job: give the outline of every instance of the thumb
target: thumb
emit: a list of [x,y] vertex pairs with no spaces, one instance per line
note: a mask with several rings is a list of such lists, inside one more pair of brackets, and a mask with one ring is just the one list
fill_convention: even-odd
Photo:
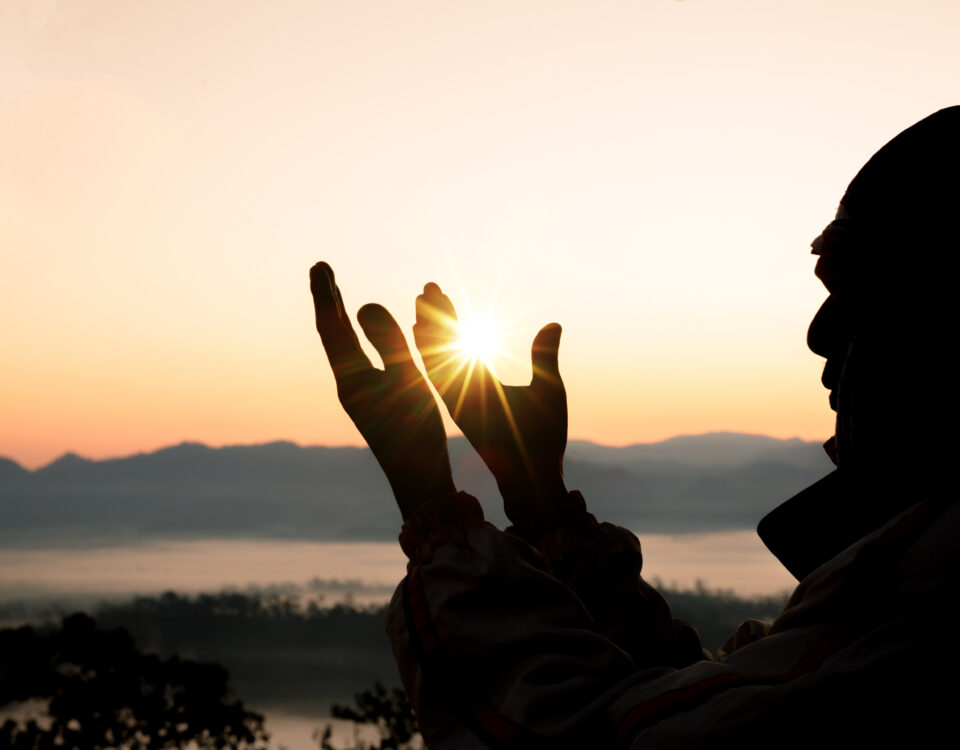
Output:
[[558,352],[562,330],[559,324],[551,323],[541,329],[536,336],[532,344],[531,355],[533,374],[533,379],[536,380],[540,378],[548,380],[558,385],[562,385],[558,363]]

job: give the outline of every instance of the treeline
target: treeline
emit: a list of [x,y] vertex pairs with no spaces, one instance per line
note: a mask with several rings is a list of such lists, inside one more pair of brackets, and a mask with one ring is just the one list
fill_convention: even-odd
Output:
[[695,626],[700,633],[703,645],[714,653],[728,639],[743,620],[750,618],[774,620],[786,605],[788,594],[784,593],[772,596],[740,597],[731,591],[721,590],[709,590],[699,581],[693,590],[677,590],[666,588],[656,582],[657,587],[669,602],[675,618],[683,619]]
[[[95,611],[97,618],[106,625],[127,627],[141,641],[162,652],[203,652],[211,648],[244,650],[254,647],[264,648],[279,643],[313,648],[332,645],[346,649],[362,649],[373,640],[383,640],[384,605],[359,607],[348,602],[327,606],[320,600],[304,596],[297,587],[257,592],[226,592],[188,596],[169,592],[157,597],[140,597],[123,602],[101,605]],[[748,618],[775,619],[786,603],[786,594],[744,598],[726,590],[711,590],[699,582],[693,589],[673,589],[657,584],[669,602],[675,616],[691,623],[698,629],[705,646],[714,652],[733,632],[739,623]]]
[[[384,630],[385,606],[327,605],[309,596],[309,590],[291,586],[261,591],[203,594],[190,596],[173,593],[102,604],[89,611],[103,628],[126,628],[141,649],[165,657],[177,654],[185,658],[218,662],[227,668],[236,693],[261,710],[277,710],[315,716],[327,714],[330,704],[348,699],[379,681],[390,686],[401,684]],[[740,598],[731,592],[711,591],[701,585],[689,591],[662,589],[676,616],[693,624],[699,629],[704,645],[715,651],[747,617],[774,619],[785,603],[785,597]]]
[[228,669],[237,694],[263,710],[280,710],[305,715],[325,715],[331,703],[344,700],[380,681],[392,686],[401,684],[384,630],[384,607],[359,607],[343,604],[328,606],[295,593],[250,593],[228,592],[187,596],[169,592],[157,597],[142,597],[97,608],[93,615],[105,627],[125,627],[143,648],[163,655],[176,653],[193,658],[219,662]]

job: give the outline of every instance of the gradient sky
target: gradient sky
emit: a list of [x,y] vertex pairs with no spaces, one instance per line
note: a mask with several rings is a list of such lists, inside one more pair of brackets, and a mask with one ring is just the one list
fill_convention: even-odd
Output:
[[29,1],[0,3],[0,299],[0,452],[33,468],[70,449],[93,458],[127,454],[189,439],[218,444],[290,439],[303,443],[358,444],[360,437],[341,410],[313,324],[306,270],[319,258],[332,264],[351,310],[370,300],[384,303],[409,332],[416,295],[428,279],[438,282],[460,307],[492,308],[514,331],[498,371],[510,383],[529,378],[528,343],[546,321],[562,322],[561,366],[569,394],[571,437],[619,444],[720,429],[823,439],[833,431],[818,358],[805,349],[805,328],[823,297],[807,244],[831,218],[847,182],[872,152],[909,124],[960,99],[960,4],[953,0],[721,0],[379,2]]

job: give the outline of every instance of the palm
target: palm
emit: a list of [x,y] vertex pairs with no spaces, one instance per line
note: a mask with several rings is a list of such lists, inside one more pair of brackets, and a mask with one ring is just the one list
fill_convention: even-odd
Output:
[[311,268],[311,287],[314,299],[317,326],[335,378],[340,402],[368,444],[387,476],[405,518],[424,501],[454,492],[442,420],[433,395],[413,360],[400,328],[387,310],[376,304],[365,305],[357,314],[360,325],[383,359],[384,370],[375,369],[364,353],[347,315],[331,269],[323,262]]
[[556,492],[563,492],[562,460],[566,442],[567,416],[565,391],[556,365],[561,328],[556,323],[544,327],[535,338],[532,349],[533,377],[528,386],[504,386],[480,360],[466,360],[454,352],[458,335],[456,314],[451,302],[435,284],[428,284],[418,302],[414,337],[431,381],[439,392],[452,417],[495,476],[506,504],[507,513],[512,519],[525,514],[524,505],[540,505]]
[[344,374],[338,382],[338,394],[342,405],[356,425],[393,484],[406,488],[414,485],[417,478],[432,475],[423,464],[432,454],[421,455],[412,451],[413,447],[428,445],[435,448],[445,442],[444,429],[434,396],[417,369],[394,366],[379,370],[371,366],[358,372]]

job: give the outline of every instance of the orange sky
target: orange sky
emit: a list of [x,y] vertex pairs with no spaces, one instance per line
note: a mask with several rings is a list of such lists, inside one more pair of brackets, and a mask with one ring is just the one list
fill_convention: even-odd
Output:
[[[127,2],[73,1],[0,4],[0,342],[0,453],[35,467],[69,449],[91,457],[127,454],[191,438],[218,445],[286,438],[305,443],[357,443],[360,437],[340,410],[312,322],[306,270],[318,258],[334,266],[349,307],[382,301],[409,331],[415,296],[427,280],[438,281],[459,305],[494,306],[515,332],[506,347],[520,361],[539,325],[554,320],[564,324],[561,363],[570,398],[570,436],[620,444],[719,429],[823,439],[833,422],[819,380],[821,361],[804,348],[805,327],[823,296],[806,246],[828,220],[848,180],[877,147],[923,115],[958,102],[960,4],[952,0],[686,0],[539,2]],[[513,383],[529,378],[528,366],[503,361],[500,374]]]

